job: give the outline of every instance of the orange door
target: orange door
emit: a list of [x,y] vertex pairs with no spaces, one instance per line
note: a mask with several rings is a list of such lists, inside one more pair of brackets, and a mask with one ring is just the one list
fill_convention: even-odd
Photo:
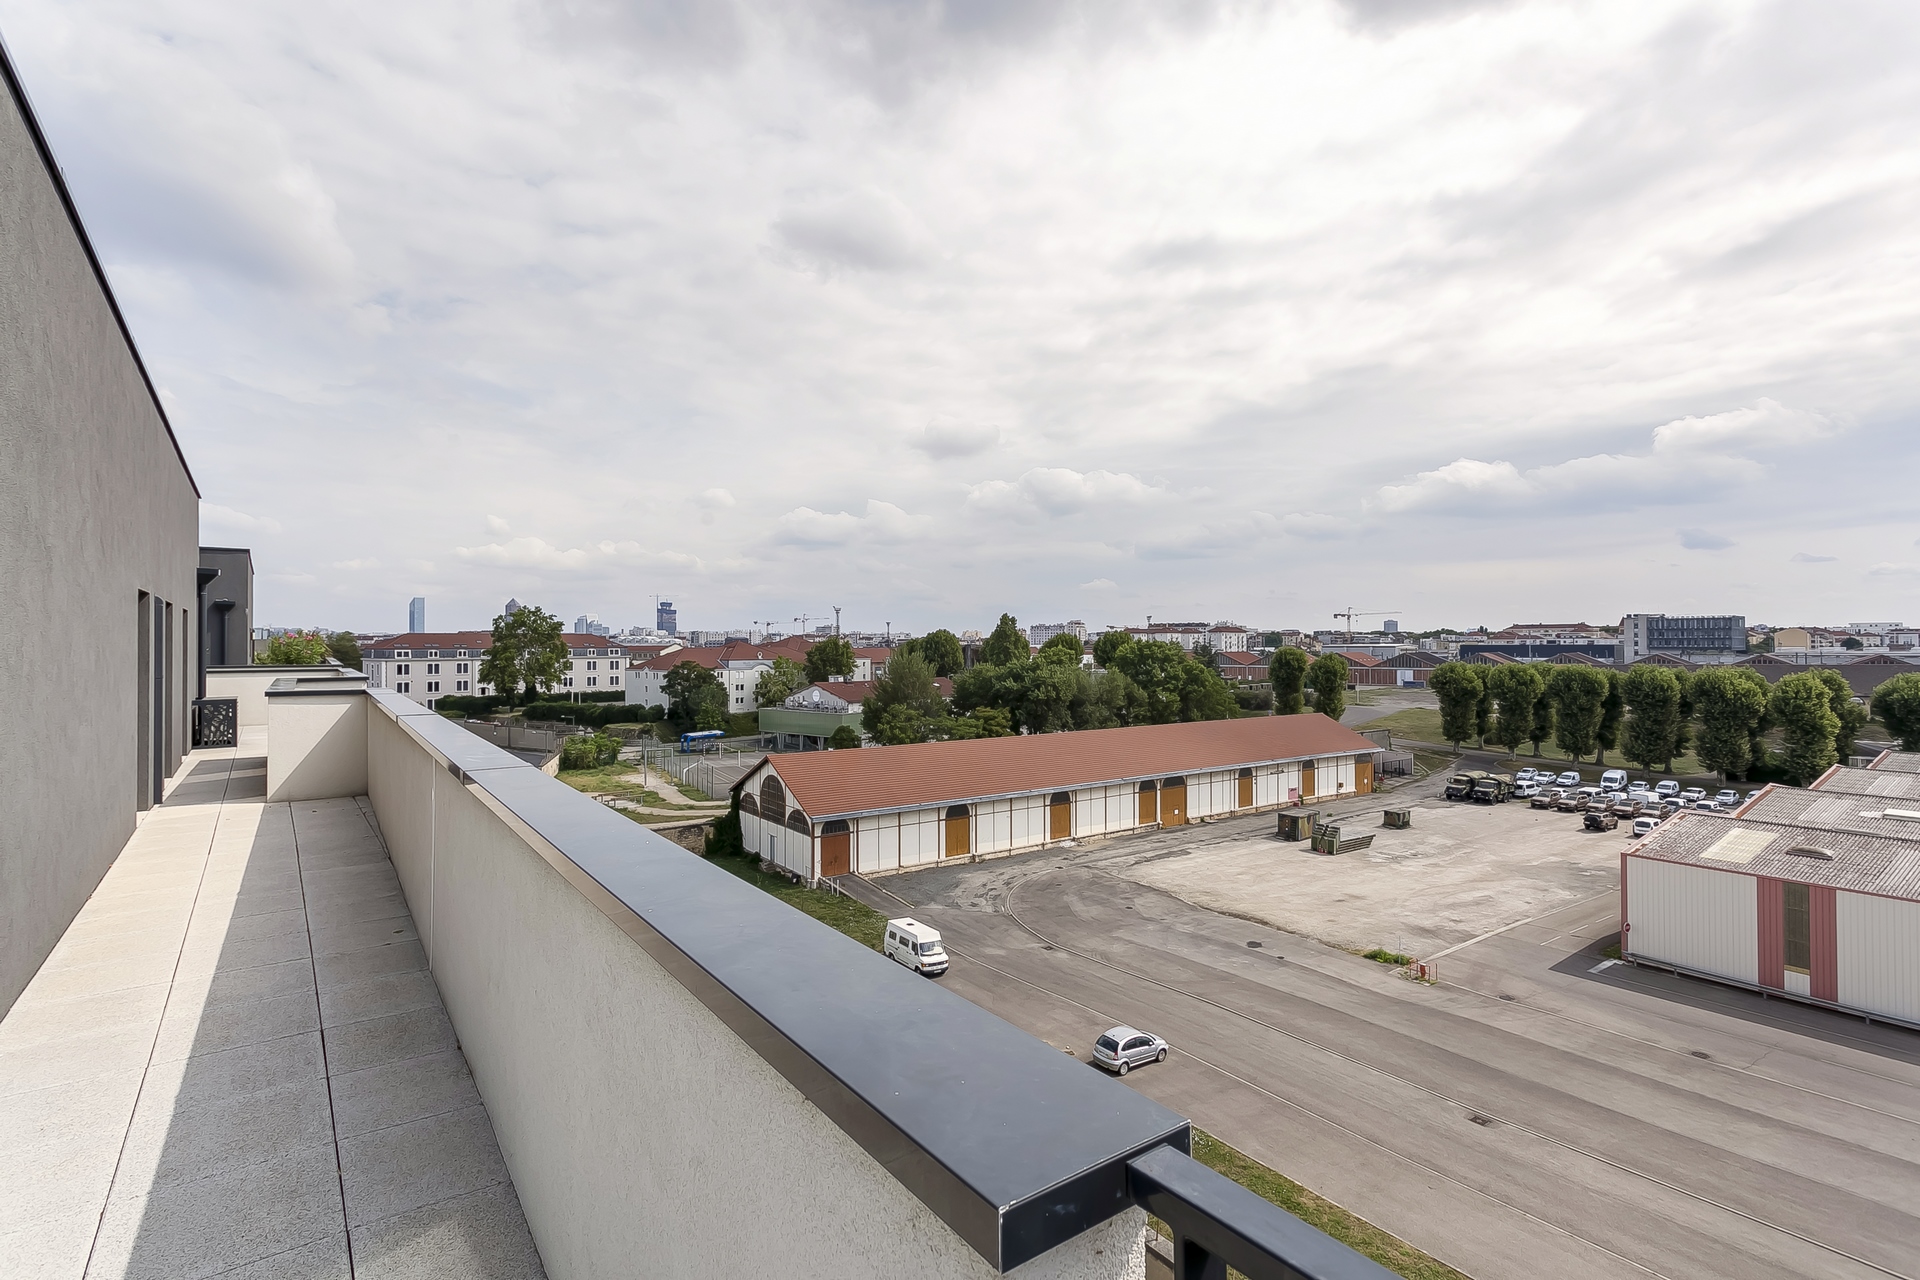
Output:
[[1360,794],[1370,794],[1373,790],[1373,762],[1367,761],[1356,761],[1355,774],[1356,792]]
[[850,835],[847,831],[823,836],[821,843],[821,876],[834,877],[848,874],[850,870]]
[[1314,761],[1308,760],[1301,764],[1301,774],[1300,797],[1303,801],[1312,798],[1315,794]]
[[1143,825],[1150,825],[1158,821],[1159,816],[1155,783],[1148,781],[1140,784],[1138,802],[1138,824]]
[[1071,812],[1070,799],[1066,793],[1059,793],[1052,797],[1049,807],[1049,840],[1060,840],[1068,838],[1071,832]]
[[1183,777],[1164,781],[1160,789],[1160,804],[1161,824],[1168,827],[1186,825],[1186,785]]
[[949,809],[945,825],[945,841],[944,852],[946,857],[967,856],[970,852],[970,812],[966,806],[954,806]]
[[1236,807],[1243,808],[1250,808],[1254,806],[1254,777],[1252,769],[1242,769],[1240,773],[1237,782],[1238,789]]

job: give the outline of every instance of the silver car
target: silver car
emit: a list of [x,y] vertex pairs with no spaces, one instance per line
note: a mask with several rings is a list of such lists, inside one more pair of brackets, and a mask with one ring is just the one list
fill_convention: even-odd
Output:
[[1168,1055],[1169,1045],[1163,1038],[1123,1025],[1111,1029],[1096,1039],[1092,1059],[1095,1064],[1123,1076],[1133,1067],[1152,1062],[1164,1062]]

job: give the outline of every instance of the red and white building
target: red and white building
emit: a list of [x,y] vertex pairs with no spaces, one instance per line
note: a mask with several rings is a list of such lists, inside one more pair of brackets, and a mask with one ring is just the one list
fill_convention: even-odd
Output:
[[1622,862],[1622,958],[1920,1029],[1920,756],[1888,752],[1866,769],[1835,767],[1808,789],[1771,786],[1729,816],[1685,811],[1624,851]]

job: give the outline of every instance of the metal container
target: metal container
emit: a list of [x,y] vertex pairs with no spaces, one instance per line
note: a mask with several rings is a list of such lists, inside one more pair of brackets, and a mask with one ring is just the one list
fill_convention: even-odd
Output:
[[1383,826],[1390,829],[1408,829],[1412,827],[1411,809],[1406,807],[1385,809],[1383,816]]
[[1318,815],[1316,810],[1295,808],[1279,812],[1278,833],[1280,839],[1292,842],[1306,841],[1312,838],[1314,825]]

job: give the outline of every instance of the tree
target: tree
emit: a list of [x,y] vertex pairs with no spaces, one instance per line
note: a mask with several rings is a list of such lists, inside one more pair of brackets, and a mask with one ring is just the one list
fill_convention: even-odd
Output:
[[1753,769],[1766,766],[1770,758],[1765,735],[1774,726],[1771,711],[1771,689],[1765,678],[1759,671],[1746,667],[1735,666],[1731,668],[1734,675],[1748,683],[1758,696],[1760,713],[1749,725],[1749,764],[1745,773],[1750,774]]
[[928,719],[912,707],[904,705],[894,705],[879,717],[870,733],[874,740],[884,745],[901,745],[927,741],[929,734]]
[[315,631],[288,632],[271,638],[265,650],[255,657],[254,663],[264,665],[322,665],[329,655],[327,639],[322,633]]
[[[1690,690],[1690,675],[1683,671],[1675,671],[1674,675],[1679,688],[1679,699],[1676,724],[1672,748],[1673,758],[1677,759],[1687,754],[1693,747],[1695,708]],[[1672,765],[1670,760],[1666,766],[1666,772],[1672,772]]]
[[855,656],[851,645],[843,636],[829,635],[816,642],[806,654],[804,669],[807,680],[819,684],[827,683],[831,676],[851,677],[855,667]]
[[828,740],[829,749],[839,749],[858,748],[861,742],[860,733],[849,725],[842,725],[836,728]]
[[778,706],[808,682],[803,667],[789,658],[782,656],[775,658],[770,668],[761,672],[756,684],[755,693],[756,707]]
[[1598,732],[1609,692],[1609,681],[1600,669],[1584,666],[1562,666],[1555,670],[1549,681],[1549,695],[1554,703],[1556,744],[1576,760],[1597,749]]
[[1001,666],[1027,661],[1031,655],[1031,645],[1012,614],[1003,613],[998,623],[982,645],[979,661],[988,665]]
[[[727,699],[719,678],[713,671],[690,660],[684,660],[674,665],[663,680],[663,689],[668,699],[668,715],[678,724],[704,730],[723,727]],[[713,713],[716,700],[718,705],[717,722],[702,724],[702,720],[717,720]]]
[[1656,764],[1665,764],[1670,772],[1679,723],[1681,693],[1679,680],[1666,668],[1641,663],[1627,671],[1624,683],[1624,697],[1630,709],[1621,749],[1627,760],[1649,770]]
[[950,630],[936,629],[913,643],[936,677],[951,677],[964,667],[964,654],[960,641]]
[[1855,738],[1869,720],[1869,713],[1866,707],[1855,699],[1851,688],[1839,673],[1827,668],[1814,673],[1828,691],[1830,708],[1840,723],[1834,741],[1837,759],[1844,760],[1855,754]]
[[1338,723],[1344,711],[1346,688],[1349,676],[1349,664],[1340,654],[1323,654],[1312,662],[1305,677],[1314,694],[1314,710]]
[[1843,650],[1858,651],[1864,649],[1864,642],[1856,636],[1846,636],[1840,642],[1840,646]]
[[1303,692],[1311,659],[1305,651],[1296,647],[1284,646],[1274,650],[1269,663],[1269,678],[1273,687],[1275,715],[1300,714],[1305,709]]
[[1896,676],[1881,684],[1874,692],[1872,698],[1872,713],[1900,743],[1902,751],[1920,752],[1920,673],[1909,673]]
[[362,653],[356,637],[352,632],[341,631],[334,633],[327,638],[326,646],[329,654],[344,667],[356,670],[362,669]]
[[1546,678],[1542,675],[1540,696],[1535,700],[1533,720],[1527,736],[1532,745],[1535,758],[1540,758],[1542,744],[1554,735],[1555,717],[1553,703],[1546,693]]
[[570,657],[561,620],[538,607],[524,606],[510,614],[499,615],[493,620],[491,644],[478,672],[479,683],[492,685],[502,697],[521,701],[559,685],[569,667]]
[[1490,673],[1487,684],[1497,703],[1498,711],[1494,740],[1512,755],[1532,731],[1535,705],[1545,694],[1545,680],[1535,668],[1528,664],[1515,664],[1494,668]]
[[941,727],[948,737],[955,739],[965,739],[1012,736],[1014,729],[1011,718],[1007,712],[999,708],[989,707],[978,707],[965,715],[948,718]]
[[1784,748],[1782,765],[1792,780],[1803,787],[1837,763],[1835,740],[1841,728],[1840,718],[1832,710],[1829,690],[1816,674],[1808,672],[1787,676],[1774,685],[1769,699],[1771,718],[1783,730]]
[[[946,705],[935,682],[932,668],[923,653],[915,651],[895,654],[889,661],[885,674],[878,679],[862,703],[862,725],[868,736],[880,742],[893,743],[898,740],[882,728],[889,714],[897,708],[905,708],[913,713],[912,729],[906,741],[923,741],[927,724],[945,714]],[[909,721],[895,719],[895,732]]]
[[1488,677],[1483,675],[1479,699],[1475,711],[1475,728],[1481,748],[1485,747],[1487,738],[1492,726],[1494,708],[1495,704]]
[[1602,704],[1601,718],[1595,734],[1596,748],[1596,764],[1605,765],[1605,751],[1618,748],[1625,707],[1624,690],[1624,679],[1617,670],[1605,670],[1603,674],[1607,682],[1607,692]]
[[1120,630],[1110,630],[1101,634],[1094,643],[1093,654],[1096,665],[1103,669],[1112,669],[1117,654],[1126,646],[1132,643],[1132,638],[1127,632]]
[[1084,651],[1083,644],[1079,638],[1069,631],[1052,637],[1043,644],[1037,656],[1039,661],[1079,667]]
[[1695,750],[1704,767],[1720,773],[1724,781],[1745,775],[1752,761],[1753,727],[1765,717],[1767,696],[1741,675],[1724,666],[1713,666],[1694,672],[1688,682],[1688,691],[1700,717],[1700,730]]
[[1473,733],[1483,690],[1482,668],[1459,661],[1449,661],[1438,665],[1430,671],[1427,684],[1440,702],[1441,734],[1457,751]]

